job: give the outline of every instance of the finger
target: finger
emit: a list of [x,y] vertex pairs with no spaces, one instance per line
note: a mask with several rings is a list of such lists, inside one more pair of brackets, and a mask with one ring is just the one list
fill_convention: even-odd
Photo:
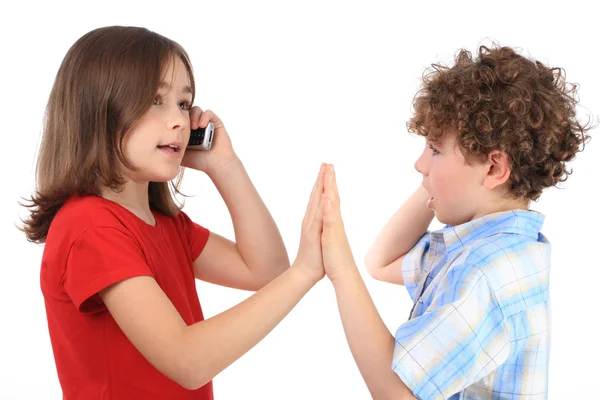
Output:
[[330,173],[329,178],[326,182],[327,188],[333,197],[339,199],[339,196],[337,184],[337,180],[335,170],[333,164],[331,164],[330,167]]
[[316,180],[313,186],[310,197],[312,201],[312,199],[314,199],[316,194],[321,193],[322,193],[323,187],[323,178],[325,170],[326,165],[325,163],[321,163],[320,169]]
[[317,179],[312,189],[307,208],[305,215],[305,223],[314,219],[315,214],[321,206],[320,202],[322,194],[323,188],[323,178],[326,164],[322,163]]
[[199,126],[198,124],[201,116],[203,112],[201,108],[197,106],[194,106],[190,111],[190,128],[193,130],[198,128]]
[[303,232],[316,241],[317,237],[313,235],[319,235],[322,231],[322,203],[321,199],[322,193],[319,192],[319,186],[317,183],[316,187],[315,192],[311,200],[303,221]]
[[212,121],[218,119],[215,114],[211,111],[209,110],[205,110],[200,116],[199,123],[199,127],[204,128],[208,125],[208,123]]
[[334,167],[331,163],[328,167],[325,172],[324,181],[324,197],[331,201],[331,205],[334,210],[339,210],[339,195]]
[[333,165],[330,165],[327,169],[324,179],[323,209],[323,218],[324,224],[332,224],[336,223],[338,219],[341,219],[340,206],[340,202],[335,173]]
[[313,200],[312,219],[317,226],[320,233],[322,229],[322,199],[324,187],[324,174],[326,165],[323,165],[316,182],[316,188]]

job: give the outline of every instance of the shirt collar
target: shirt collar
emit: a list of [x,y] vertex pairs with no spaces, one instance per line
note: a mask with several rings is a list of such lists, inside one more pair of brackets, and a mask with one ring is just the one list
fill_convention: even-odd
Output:
[[469,244],[478,239],[489,237],[501,233],[522,235],[538,241],[538,236],[544,221],[544,215],[535,211],[527,210],[513,210],[490,214],[457,226],[452,226],[448,225],[440,230],[432,232],[432,240],[442,241],[448,254],[449,254]]

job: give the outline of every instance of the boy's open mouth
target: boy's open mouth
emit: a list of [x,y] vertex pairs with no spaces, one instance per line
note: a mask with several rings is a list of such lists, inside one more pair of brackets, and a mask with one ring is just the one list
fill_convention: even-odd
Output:
[[427,202],[427,206],[430,210],[432,208],[435,200],[435,196],[434,198],[433,196],[429,198]]

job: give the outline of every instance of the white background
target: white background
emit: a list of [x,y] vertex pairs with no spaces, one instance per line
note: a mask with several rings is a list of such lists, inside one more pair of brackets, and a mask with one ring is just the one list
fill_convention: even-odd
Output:
[[[403,287],[376,282],[365,271],[363,257],[382,225],[422,180],[412,166],[423,146],[423,139],[407,134],[405,126],[422,71],[434,61],[449,62],[461,46],[473,52],[490,39],[523,49],[524,54],[566,69],[568,81],[580,83],[581,117],[600,115],[597,14],[581,2],[432,2],[327,2],[323,1],[277,2],[99,2],[94,5],[53,1],[40,4],[25,2],[1,5],[0,30],[2,45],[0,112],[3,149],[2,164],[0,294],[0,399],[62,399],[48,335],[43,300],[39,287],[39,265],[44,247],[28,243],[14,225],[24,213],[16,202],[33,191],[35,161],[45,104],[60,63],[69,47],[86,32],[104,25],[142,25],[182,44],[191,56],[197,79],[197,105],[212,109],[223,119],[236,149],[279,226],[292,260],[296,254],[301,220],[320,161],[331,162],[336,165],[347,231],[358,265],[386,324],[393,332],[407,317],[412,303]],[[597,301],[598,257],[596,184],[598,180],[600,145],[598,130],[591,132],[595,138],[572,165],[574,173],[561,189],[549,189],[532,208],[547,215],[543,231],[553,243],[551,286],[553,301],[553,336],[550,372],[550,399],[597,399],[598,383]],[[216,399],[369,399],[369,395],[347,347],[330,281],[322,280],[269,336],[214,380]],[[228,212],[207,176],[188,170],[182,190],[192,196],[184,208],[190,216],[213,231],[233,238]],[[207,318],[244,300],[250,293],[198,283],[198,292]]]

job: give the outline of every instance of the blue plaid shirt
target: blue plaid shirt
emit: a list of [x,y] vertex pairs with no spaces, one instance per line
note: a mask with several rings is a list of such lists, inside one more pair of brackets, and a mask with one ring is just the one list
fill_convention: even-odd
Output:
[[543,215],[533,211],[515,210],[492,214],[458,226],[447,226],[442,230],[426,233],[405,257],[402,266],[405,285],[414,303],[409,320],[397,329],[392,368],[419,399],[485,400],[490,399],[528,399],[535,400],[547,398],[548,362],[550,342],[549,295],[550,243],[540,232],[544,219]]

